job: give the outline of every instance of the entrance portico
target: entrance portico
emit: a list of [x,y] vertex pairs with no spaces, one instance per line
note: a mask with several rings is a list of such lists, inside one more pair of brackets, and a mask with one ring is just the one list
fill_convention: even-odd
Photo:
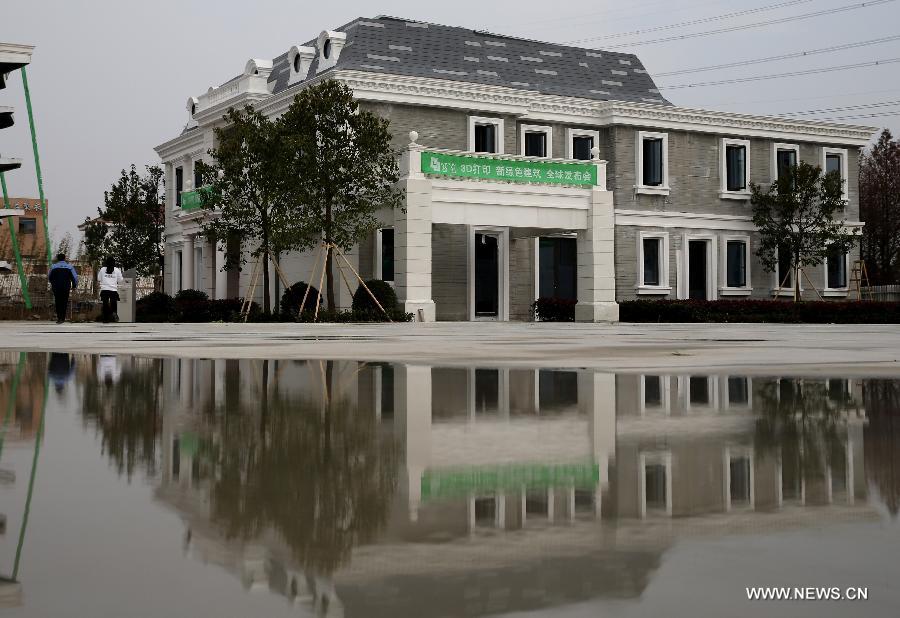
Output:
[[537,267],[539,246],[534,238],[576,235],[576,319],[580,321],[617,321],[619,308],[615,300],[613,194],[606,190],[606,162],[597,160],[583,161],[500,155],[478,155],[468,152],[428,149],[416,143],[417,133],[411,132],[411,142],[403,155],[401,183],[406,192],[405,208],[394,213],[394,264],[397,295],[406,310],[424,322],[438,319],[509,320],[513,301],[530,304],[539,294]]

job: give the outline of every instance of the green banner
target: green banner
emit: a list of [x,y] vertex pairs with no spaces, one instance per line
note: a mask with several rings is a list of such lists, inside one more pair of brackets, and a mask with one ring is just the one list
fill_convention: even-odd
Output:
[[193,211],[202,208],[200,193],[203,189],[191,191],[183,191],[181,194],[181,209],[184,211]]
[[595,488],[599,481],[599,464],[591,462],[579,462],[566,464],[512,464],[492,466],[438,470],[426,470],[421,476],[421,494],[423,502],[431,499],[464,496],[470,493],[481,494],[491,493],[503,490],[517,491],[524,487],[530,489],[540,489],[552,487],[572,487],[584,489]]
[[591,163],[567,163],[548,161],[504,159],[423,151],[421,155],[421,170],[424,174],[458,178],[472,178],[499,181],[584,186],[597,186],[597,166]]

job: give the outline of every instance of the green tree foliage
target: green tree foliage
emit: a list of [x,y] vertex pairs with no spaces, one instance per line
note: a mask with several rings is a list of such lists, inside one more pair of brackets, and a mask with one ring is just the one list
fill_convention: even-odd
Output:
[[135,269],[139,275],[155,277],[158,288],[161,284],[164,261],[163,234],[164,230],[164,182],[162,169],[157,166],[147,166],[145,175],[140,175],[133,163],[128,170],[122,170],[120,176],[104,194],[104,207],[97,210],[101,220],[88,224],[84,237],[85,255],[95,266],[107,255],[111,255],[123,269]]
[[841,177],[838,172],[823,174],[820,167],[802,162],[783,171],[777,181],[767,188],[751,183],[751,203],[753,210],[753,221],[760,233],[760,244],[756,253],[766,271],[775,271],[778,264],[778,252],[787,251],[791,257],[795,301],[800,300],[800,271],[806,267],[821,264],[832,249],[846,254],[852,248],[857,234],[844,226],[843,215],[844,203]]
[[[200,194],[203,207],[217,210],[217,216],[209,218],[204,225],[204,234],[224,248],[230,235],[240,238],[254,260],[261,260],[265,313],[271,312],[269,276],[269,259],[281,252],[297,249],[302,246],[304,238],[297,215],[297,196],[291,194],[287,179],[297,175],[297,169],[290,167],[290,157],[279,125],[248,106],[243,110],[230,109],[224,118],[227,125],[215,129],[217,148],[210,151],[213,163],[198,165],[204,186]],[[236,255],[228,254],[229,267],[235,267],[246,262],[245,253],[241,251]]]
[[[381,209],[394,209],[402,203],[403,193],[397,186],[399,175],[396,152],[392,148],[388,121],[360,108],[350,88],[332,79],[302,90],[295,98],[291,106],[278,121],[279,132],[283,134],[289,159],[283,165],[290,172],[284,179],[284,187],[289,199],[299,210],[298,220],[302,222],[303,248],[313,248],[323,241],[348,251],[379,225],[375,213]],[[325,293],[329,308],[336,308],[334,293],[333,256],[330,248],[327,256]]]
[[859,167],[860,217],[865,223],[861,244],[861,255],[866,264],[868,274],[873,285],[900,283],[900,141],[893,139],[889,130],[885,129],[870,151],[861,155]]

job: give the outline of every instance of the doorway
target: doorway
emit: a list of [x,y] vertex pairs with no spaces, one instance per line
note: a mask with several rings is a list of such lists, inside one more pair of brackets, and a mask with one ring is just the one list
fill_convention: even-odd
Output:
[[688,243],[688,298],[692,299],[705,300],[709,300],[708,291],[709,240],[690,240]]
[[476,232],[474,240],[474,319],[498,319],[500,311],[500,233]]

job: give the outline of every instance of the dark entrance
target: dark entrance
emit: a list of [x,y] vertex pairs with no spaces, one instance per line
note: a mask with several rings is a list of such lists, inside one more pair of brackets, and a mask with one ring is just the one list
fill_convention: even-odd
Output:
[[499,311],[499,237],[495,235],[476,233],[475,238],[474,263],[474,309],[476,318],[498,318]]
[[695,241],[695,239],[688,242],[688,259],[689,263],[688,272],[688,289],[690,299],[707,300],[707,247],[708,243],[704,240]]
[[539,239],[539,297],[545,298],[552,297],[575,300],[577,296],[577,244],[575,238],[555,237],[544,237]]

